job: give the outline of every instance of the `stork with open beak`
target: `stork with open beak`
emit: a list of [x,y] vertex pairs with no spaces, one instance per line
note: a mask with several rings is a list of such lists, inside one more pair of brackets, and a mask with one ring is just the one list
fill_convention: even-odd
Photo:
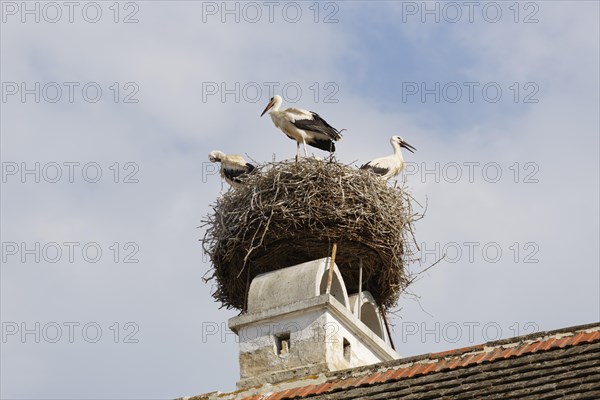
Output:
[[232,154],[228,155],[218,150],[214,150],[209,153],[209,160],[212,162],[217,162],[221,163],[220,174],[223,179],[230,185],[235,188],[242,184],[243,178],[248,174],[255,170],[255,166],[246,162],[242,156]]
[[394,154],[372,160],[360,167],[362,169],[370,170],[381,177],[382,179],[387,180],[401,173],[404,168],[405,163],[401,151],[401,147],[402,147],[414,153],[416,149],[405,141],[399,136],[394,136],[389,140],[394,150]]
[[262,113],[261,117],[268,111],[275,126],[280,129],[290,138],[297,142],[297,150],[296,159],[298,159],[300,152],[300,144],[303,144],[305,158],[307,154],[306,144],[331,153],[335,152],[335,146],[334,142],[342,138],[341,132],[334,128],[318,115],[317,113],[297,108],[289,108],[279,111],[283,99],[278,95],[274,95]]

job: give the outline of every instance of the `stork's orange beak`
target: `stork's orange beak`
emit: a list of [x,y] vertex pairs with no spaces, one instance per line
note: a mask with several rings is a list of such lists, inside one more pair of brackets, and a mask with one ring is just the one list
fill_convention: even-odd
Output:
[[271,99],[266,107],[261,114],[260,117],[262,117],[273,105],[274,104],[272,99]]

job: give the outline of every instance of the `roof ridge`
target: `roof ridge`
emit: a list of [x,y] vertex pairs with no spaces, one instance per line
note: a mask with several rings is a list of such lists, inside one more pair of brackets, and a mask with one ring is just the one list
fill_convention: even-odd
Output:
[[[345,373],[349,373],[353,377],[372,372],[375,366],[379,366],[378,371],[386,371],[392,368],[396,369],[408,367],[416,363],[436,360],[436,359],[477,354],[483,351],[490,352],[500,347],[511,348],[518,347],[527,344],[547,341],[553,338],[557,339],[574,336],[576,333],[585,332],[596,332],[600,331],[600,322],[581,325],[549,331],[542,331],[524,335],[512,337],[465,347],[448,350],[440,352],[422,354],[371,365],[326,373],[326,377],[339,377]],[[401,361],[402,365],[398,365]]]
[[[569,354],[600,353],[600,346],[594,343],[600,342],[600,322],[549,331],[544,331],[436,353],[429,353],[366,366],[332,372],[322,373],[316,376],[299,378],[275,384],[266,384],[248,389],[227,393],[214,392],[186,399],[217,399],[276,400],[295,397],[320,396],[341,390],[375,386],[440,373],[452,374],[457,370],[472,368],[512,359],[511,364],[519,364],[519,360],[525,362],[532,357],[543,357],[551,359],[558,359],[556,355],[552,356],[550,352]],[[590,348],[574,349],[581,344],[591,344]]]
[[[367,366],[326,373],[327,380],[321,384],[309,385],[311,390],[302,390],[302,395],[315,394],[321,394],[345,388],[377,384],[459,368],[469,367],[474,365],[517,357],[538,352],[544,352],[562,348],[576,346],[580,344],[600,341],[600,322],[549,331],[544,331],[447,351],[435,353],[429,353]],[[280,390],[261,397],[263,399],[280,398],[285,390]],[[300,387],[297,389],[309,389]]]

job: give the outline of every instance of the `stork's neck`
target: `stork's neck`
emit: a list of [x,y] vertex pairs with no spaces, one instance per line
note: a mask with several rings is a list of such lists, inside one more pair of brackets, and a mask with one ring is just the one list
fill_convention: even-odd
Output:
[[403,160],[402,152],[401,151],[401,146],[396,142],[394,141],[391,143],[394,150],[394,155],[398,158]]

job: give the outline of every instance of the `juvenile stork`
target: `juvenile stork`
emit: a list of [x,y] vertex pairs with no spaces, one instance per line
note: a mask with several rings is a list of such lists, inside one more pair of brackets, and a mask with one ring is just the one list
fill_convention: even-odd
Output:
[[255,169],[254,165],[247,163],[243,157],[239,155],[227,154],[217,150],[214,150],[209,153],[209,160],[212,162],[221,162],[220,174],[223,179],[230,185],[233,187],[238,187],[242,182],[243,177],[251,172]]
[[280,129],[290,138],[297,142],[297,150],[296,159],[298,159],[300,152],[300,144],[303,144],[305,158],[307,154],[306,144],[331,153],[335,152],[335,146],[334,142],[341,139],[341,132],[334,128],[318,115],[317,113],[297,108],[289,108],[279,111],[283,99],[278,95],[274,95],[262,113],[261,117],[268,111],[275,126]]
[[401,146],[414,153],[415,148],[402,139],[400,136],[394,136],[389,140],[394,150],[394,154],[385,157],[377,158],[367,163],[360,167],[362,169],[367,169],[372,171],[383,179],[387,180],[399,174],[403,169],[405,163],[401,151]]

